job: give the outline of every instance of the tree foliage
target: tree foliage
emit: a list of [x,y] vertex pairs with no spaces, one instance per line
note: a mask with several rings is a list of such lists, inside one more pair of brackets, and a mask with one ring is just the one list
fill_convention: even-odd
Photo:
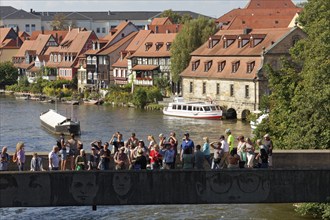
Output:
[[270,96],[270,106],[271,112],[269,122],[269,129],[273,137],[274,144],[277,148],[290,149],[330,149],[330,82],[329,78],[330,68],[330,19],[330,1],[324,0],[314,0],[306,3],[303,12],[300,14],[299,21],[307,35],[307,38],[298,41],[290,51],[292,60],[282,60],[282,69],[278,71],[269,70],[269,85],[272,92]]
[[16,67],[11,63],[13,62],[6,61],[8,62],[4,62],[0,63],[0,87],[3,87],[7,85],[12,85],[16,83],[17,83],[18,76],[18,72]]
[[61,13],[59,13],[55,15],[51,24],[52,29],[55,30],[68,30],[68,26],[69,26],[67,21],[66,20],[65,15]]
[[199,47],[205,42],[207,41],[210,36],[214,34],[216,30],[216,26],[213,20],[204,17],[200,17],[197,19],[190,20],[186,22],[183,28],[177,35],[171,47],[171,76],[173,82],[178,83],[180,78],[179,75],[188,65],[190,60],[190,53],[197,49]]
[[179,24],[182,17],[180,14],[174,12],[170,9],[166,10],[164,10],[160,15],[160,17],[164,18],[165,17],[169,17],[174,24]]

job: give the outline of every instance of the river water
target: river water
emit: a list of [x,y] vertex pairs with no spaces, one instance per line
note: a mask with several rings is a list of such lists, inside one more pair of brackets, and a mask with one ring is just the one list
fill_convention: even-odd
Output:
[[[84,144],[84,148],[88,149],[89,143],[97,138],[107,142],[115,131],[122,132],[125,140],[134,131],[137,137],[147,142],[147,135],[151,134],[157,137],[161,133],[167,135],[174,130],[180,140],[184,132],[189,132],[192,140],[197,144],[203,144],[202,138],[207,135],[211,141],[217,140],[220,134],[224,134],[225,129],[230,128],[235,136],[238,135],[251,136],[251,130],[248,123],[234,120],[200,120],[188,119],[165,116],[159,111],[149,111],[130,108],[122,108],[110,106],[89,106],[85,105],[75,106],[63,104],[49,104],[30,101],[17,100],[12,96],[0,95],[0,146],[9,145],[9,152],[13,152],[18,141],[25,142],[27,152],[49,152],[58,137],[49,133],[41,127],[39,116],[41,112],[56,108],[61,114],[78,119],[81,123],[82,134],[79,138]],[[100,206],[93,212],[91,207],[60,207],[38,208],[0,208],[0,219],[117,219],[242,219],[265,219],[269,220],[282,219],[312,219],[299,217],[294,211],[293,204],[218,204],[214,205],[182,205],[108,206]]]

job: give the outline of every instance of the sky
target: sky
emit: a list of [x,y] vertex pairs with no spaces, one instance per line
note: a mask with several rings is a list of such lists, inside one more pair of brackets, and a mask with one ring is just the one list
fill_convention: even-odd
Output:
[[[11,6],[17,9],[22,9],[29,12],[31,8],[36,11],[40,12],[55,11],[128,11],[163,11],[168,9],[184,11],[191,11],[212,17],[217,18],[235,8],[242,8],[246,6],[249,0],[165,0],[104,0],[45,0],[0,0],[0,6]],[[296,4],[307,0],[292,0]]]

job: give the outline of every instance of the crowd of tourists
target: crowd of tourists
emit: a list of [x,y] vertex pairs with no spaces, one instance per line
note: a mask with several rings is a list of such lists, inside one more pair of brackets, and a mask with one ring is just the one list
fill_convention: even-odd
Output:
[[217,141],[210,142],[208,137],[203,137],[203,143],[195,145],[194,141],[190,139],[189,133],[185,133],[180,143],[175,132],[171,132],[168,138],[163,134],[159,134],[157,139],[152,135],[148,135],[146,144],[142,139],[138,139],[134,133],[124,142],[123,135],[119,132],[114,133],[110,140],[104,143],[100,140],[96,140],[90,143],[90,153],[86,153],[82,141],[77,139],[73,133],[67,140],[62,133],[56,143],[48,155],[48,168],[43,167],[42,159],[37,153],[33,153],[29,169],[24,166],[26,158],[23,142],[17,143],[15,153],[11,156],[7,153],[8,147],[4,146],[0,154],[0,171],[4,171],[8,170],[8,166],[11,161],[17,164],[18,171],[29,170],[34,171],[55,170],[108,170],[112,169],[119,170],[126,170],[130,169],[135,170],[147,169],[151,170],[168,169],[209,169],[258,168],[267,168],[272,166],[272,142],[268,134],[265,135],[263,140],[259,139],[255,143],[249,138],[245,138],[241,136],[236,137],[236,146],[235,139],[230,129],[226,129],[226,136],[221,134]]

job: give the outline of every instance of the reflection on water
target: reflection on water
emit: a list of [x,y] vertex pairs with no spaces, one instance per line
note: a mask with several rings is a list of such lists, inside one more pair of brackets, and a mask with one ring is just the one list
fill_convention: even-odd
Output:
[[[168,135],[171,131],[175,131],[179,140],[183,137],[184,132],[189,132],[192,140],[197,144],[202,144],[202,138],[207,135],[211,141],[218,139],[219,135],[224,134],[225,128],[230,128],[235,136],[241,134],[248,136],[252,133],[248,123],[234,120],[209,120],[184,118],[164,116],[161,111],[149,111],[130,108],[124,108],[109,106],[93,106],[87,105],[73,106],[65,104],[57,104],[58,112],[68,117],[72,117],[78,119],[81,123],[81,127],[82,133],[80,138],[85,145],[96,139],[100,139],[103,141],[108,141],[114,132],[119,131],[124,134],[124,139],[128,139],[131,133],[135,132],[138,138],[147,141],[147,135],[151,134],[157,137],[161,133]],[[14,147],[18,140],[26,142],[26,151],[49,151],[55,143],[57,136],[49,133],[40,126],[39,114],[51,108],[55,109],[55,104],[42,103],[31,101],[17,100],[13,97],[3,96],[0,96],[0,145],[8,145],[10,152],[14,151]]]
[[[24,217],[24,219],[42,219],[47,218],[48,220],[57,219],[110,219],[114,220],[119,219],[220,219],[243,220],[247,219],[256,220],[272,220],[285,219],[296,220],[313,219],[311,218],[298,216],[293,210],[292,204],[263,204],[259,205],[253,204],[242,204],[238,205],[234,204],[215,204],[211,205],[161,205],[117,206],[98,206],[96,211],[92,211],[92,207],[63,207],[41,208],[12,208],[0,209],[0,216],[9,217],[12,219],[18,219]],[[49,213],[54,213],[56,214],[49,215]]]

